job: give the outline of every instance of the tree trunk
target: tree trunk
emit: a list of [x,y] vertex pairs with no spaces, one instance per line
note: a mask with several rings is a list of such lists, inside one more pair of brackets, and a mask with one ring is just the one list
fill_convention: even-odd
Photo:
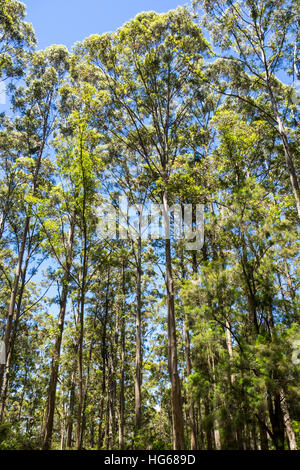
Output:
[[[80,441],[80,448],[82,448],[84,440],[84,436],[86,427],[86,411],[88,395],[89,388],[90,372],[91,361],[93,350],[94,345],[94,341],[92,338],[90,345],[88,361],[87,372],[86,380],[85,385],[83,401],[82,420],[81,432]],[[94,317],[93,328],[95,331],[95,319]]]
[[209,400],[205,400],[204,402],[204,406],[206,422],[206,430],[205,428],[206,434],[207,446],[207,450],[212,450],[213,448],[213,429],[211,416],[210,409]]
[[[177,357],[177,349],[176,326],[175,314],[174,293],[174,285],[172,269],[171,246],[170,237],[168,227],[165,233],[165,249],[166,271],[167,297],[168,321],[168,362],[171,385],[172,422],[173,432],[173,450],[184,450],[185,446],[184,439],[184,424],[182,408],[182,403],[181,386],[178,372]],[[165,221],[168,221],[168,203],[166,190],[163,194],[163,211]]]
[[[23,260],[27,240],[27,236],[29,228],[30,221],[30,217],[26,217],[25,222],[21,245],[19,253],[18,258],[10,299],[8,311],[8,315],[6,325],[5,324],[4,343],[7,357],[8,355],[12,329],[15,311],[15,305],[17,297],[20,277],[21,275]],[[0,364],[0,389],[2,389],[4,373],[7,369],[7,363],[5,364]]]
[[24,268],[21,273],[21,285],[19,291],[19,295],[16,310],[16,316],[15,320],[13,324],[11,336],[9,343],[9,347],[7,353],[5,369],[1,392],[0,415],[0,422],[2,422],[4,415],[5,408],[8,389],[9,384],[10,372],[15,344],[17,336],[18,329],[21,313],[21,309],[26,279],[26,275],[28,267],[30,256],[30,247],[27,252],[26,262],[25,260]]
[[266,429],[266,421],[265,410],[260,410],[259,412],[260,416],[259,423],[260,446],[260,450],[269,450],[268,437],[268,435]]
[[142,343],[141,339],[142,321],[142,315],[141,286],[142,279],[141,256],[141,241],[140,226],[139,229],[139,233],[137,251],[137,297],[136,320],[136,362],[135,385],[135,425],[138,430],[141,426],[141,396],[142,374]]
[[272,428],[272,440],[276,450],[284,450],[284,428],[282,412],[280,404],[280,395],[275,392],[273,398],[270,392],[268,392],[268,401],[269,415]]
[[[189,400],[189,412],[190,430],[190,434],[191,450],[197,450],[196,425],[195,427],[195,410],[193,400],[191,397]],[[187,315],[185,313],[185,351],[186,365],[186,369],[187,377],[191,376],[191,368],[190,345],[190,341],[188,321]]]
[[[68,420],[67,429],[66,445],[67,449],[71,449],[72,447],[73,422],[73,417],[75,401],[75,396],[76,374],[76,361],[74,361],[74,366],[71,379],[70,395],[69,404]],[[77,353],[77,345],[75,345],[75,350]]]
[[284,391],[282,388],[280,391],[281,407],[283,415],[283,418],[287,436],[288,437],[289,447],[290,450],[297,450],[297,445],[294,431],[292,425],[286,400],[286,396]]
[[125,323],[126,305],[125,298],[126,294],[125,277],[125,266],[123,261],[122,272],[122,292],[123,300],[122,298],[121,336],[121,352],[120,363],[121,361],[120,368],[121,368],[120,373],[120,395],[119,418],[119,444],[120,450],[124,450],[124,423],[125,401],[125,388],[124,386],[125,376]]
[[102,338],[101,353],[102,365],[101,369],[102,375],[101,391],[101,395],[99,415],[98,439],[97,447],[99,451],[102,447],[104,442],[106,443],[106,440],[104,436],[105,432],[103,423],[104,421],[105,397],[106,395],[106,375],[107,353],[106,343],[107,331],[108,310],[109,306],[109,297],[110,277],[110,273],[108,270],[107,281],[107,287],[106,291],[105,304],[104,317],[102,323]]
[[77,416],[76,439],[76,449],[80,451],[81,445],[81,432],[82,420],[83,398],[83,351],[84,329],[84,321],[85,303],[86,287],[87,265],[87,225],[85,217],[86,201],[86,196],[84,190],[83,207],[83,214],[82,218],[83,224],[83,263],[81,284],[80,291],[80,308],[79,325],[78,348],[78,401]]
[[[192,372],[191,356],[190,339],[190,331],[189,319],[185,309],[184,314],[184,325],[185,347],[186,373],[188,379]],[[191,450],[197,450],[197,435],[195,419],[195,409],[193,400],[190,396],[189,401],[189,405],[188,412],[190,428],[190,444]],[[197,252],[193,251],[192,258],[193,272],[197,275],[197,262],[196,253]],[[182,278],[185,279],[185,272],[183,256],[183,251],[181,252],[182,258],[181,262],[182,266]]]
[[52,359],[50,380],[49,384],[48,399],[44,429],[43,446],[43,450],[47,450],[51,448],[52,435],[53,431],[53,427],[57,385],[62,339],[64,327],[64,323],[69,287],[70,276],[73,253],[74,229],[74,217],[72,217],[68,236],[66,260],[66,268],[64,277],[61,297],[60,302],[60,309],[58,319],[58,332],[55,339],[54,351]]

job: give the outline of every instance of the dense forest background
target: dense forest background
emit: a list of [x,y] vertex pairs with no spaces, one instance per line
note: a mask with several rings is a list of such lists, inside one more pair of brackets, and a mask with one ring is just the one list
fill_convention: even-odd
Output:
[[[75,45],[71,52],[61,44],[37,51],[33,27],[26,22],[26,5],[14,0],[0,0],[0,77],[11,106],[0,115],[0,337],[5,345],[4,364],[0,365],[0,449],[297,449],[300,444],[300,326],[297,266],[300,206],[298,177],[300,142],[300,0],[195,1],[190,7],[181,7],[164,14],[142,12],[115,32],[91,36]],[[116,208],[120,197],[125,197],[138,212],[152,204],[160,204],[163,211],[174,204],[204,205],[204,242],[200,249],[188,249],[186,239],[178,239],[171,226],[171,237],[145,238],[141,232],[141,218],[136,217],[127,237],[101,237],[99,209],[107,202]],[[191,217],[197,230],[195,208]]]

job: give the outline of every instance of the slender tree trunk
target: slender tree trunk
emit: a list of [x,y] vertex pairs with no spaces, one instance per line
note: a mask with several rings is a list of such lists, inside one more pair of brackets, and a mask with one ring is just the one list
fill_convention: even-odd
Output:
[[78,344],[78,364],[77,362],[78,368],[78,400],[77,415],[76,438],[76,449],[80,451],[81,445],[81,434],[82,420],[83,398],[83,349],[84,327],[84,306],[85,292],[85,288],[82,286],[81,290],[80,307],[79,331]]
[[64,323],[65,312],[67,300],[68,286],[64,284],[62,292],[61,300],[61,304],[58,321],[58,333],[55,340],[54,351],[52,360],[51,371],[48,395],[48,399],[45,422],[43,444],[43,450],[49,450],[51,446],[53,427],[57,385],[60,356],[62,338]]
[[[174,450],[184,450],[185,446],[184,439],[184,424],[182,406],[182,401],[181,386],[178,372],[177,357],[177,349],[176,326],[175,314],[174,291],[174,285],[172,269],[171,244],[169,230],[167,230],[165,234],[166,235],[165,244],[166,275],[167,293],[168,325],[168,362],[171,385],[172,422],[173,432],[173,446]],[[168,201],[166,191],[163,192],[163,209],[165,221],[168,222]]]
[[295,435],[290,417],[290,416],[287,404],[285,392],[284,393],[283,387],[280,391],[281,408],[282,410],[283,418],[287,436],[288,438],[289,446],[290,450],[297,450],[297,445]]
[[278,393],[274,393],[274,396],[272,397],[271,393],[268,392],[268,401],[269,415],[272,428],[272,439],[276,450],[284,450],[284,428],[282,412],[280,404],[280,396]]
[[106,439],[104,436],[105,432],[104,425],[104,411],[105,407],[106,385],[106,376],[107,354],[107,348],[106,344],[107,332],[107,323],[108,319],[109,299],[110,277],[110,272],[108,271],[107,281],[107,285],[105,301],[105,307],[104,316],[102,324],[102,338],[101,353],[102,365],[101,370],[102,374],[101,395],[100,407],[99,414],[98,441],[97,447],[99,451],[105,442],[106,445]]
[[90,446],[93,450],[95,445],[95,439],[94,441],[95,435],[94,428],[95,430],[94,423],[94,418],[92,418],[90,425]]
[[217,419],[215,419],[215,427],[214,431],[215,449],[217,450],[221,450],[221,441],[220,437],[219,424]]
[[[29,228],[30,221],[30,217],[26,217],[24,227],[23,235],[16,268],[15,273],[9,304],[7,321],[5,326],[4,341],[5,348],[7,357],[9,352],[9,347],[11,336],[12,330],[15,311],[15,306],[18,292],[20,276],[21,276],[23,260],[27,240],[27,236]],[[4,373],[7,369],[6,364],[0,364],[0,389],[2,389]]]
[[108,365],[109,363],[108,376],[107,401],[108,407],[107,412],[108,410],[108,436],[107,434],[108,449],[112,449],[114,444],[115,438],[115,378],[114,363],[113,365],[114,359],[113,357],[114,353],[112,350],[109,358]]
[[[66,445],[67,449],[71,449],[72,447],[73,422],[74,416],[75,397],[76,375],[76,361],[74,361],[74,367],[72,372],[71,381],[70,393],[69,404],[68,419],[67,430]],[[77,348],[75,344],[76,350],[76,355],[77,353]]]
[[105,400],[105,396],[106,395],[102,394],[106,392],[102,392],[99,409],[99,421],[98,430],[97,449],[100,450],[102,448],[104,440],[104,429],[103,422],[104,414]]
[[207,425],[206,426],[206,430],[207,450],[212,450],[213,448],[213,428],[210,410],[210,407],[209,400],[204,400],[204,404],[205,416]]
[[[82,448],[84,440],[84,436],[86,427],[86,411],[88,395],[90,378],[90,372],[91,360],[93,351],[94,343],[93,338],[90,344],[90,345],[88,361],[88,365],[84,393],[83,401],[82,420],[81,432],[80,441],[80,448]],[[95,318],[93,324],[93,329],[95,329]]]
[[[192,371],[191,357],[190,338],[190,331],[189,319],[185,309],[184,314],[184,326],[185,346],[185,350],[186,372],[187,378],[191,375]],[[191,396],[189,399],[189,405],[188,412],[190,428],[190,444],[191,450],[197,450],[197,435],[195,419],[195,411],[194,402]],[[197,265],[196,252],[194,251],[192,255],[193,272],[197,275]],[[183,256],[183,251],[181,255],[182,257],[181,263],[182,265],[182,278],[185,279],[185,272]]]
[[120,368],[121,368],[120,373],[120,395],[119,418],[119,444],[120,450],[124,450],[124,423],[125,401],[125,389],[124,385],[125,379],[125,333],[126,335],[125,326],[126,303],[125,301],[126,295],[125,280],[125,265],[123,260],[122,271],[122,306],[121,329],[121,352],[120,363],[121,361]]
[[63,405],[63,413],[61,417],[61,437],[60,450],[64,450],[65,440],[66,429],[65,426],[66,422],[65,421],[65,408]]
[[136,316],[136,361],[135,384],[135,425],[138,430],[141,426],[141,400],[142,372],[142,337],[141,339],[142,331],[142,312],[141,289],[142,276],[141,259],[141,242],[140,229],[139,234],[137,248],[137,289],[136,293],[137,297]]
[[231,380],[231,384],[233,384],[235,380],[235,375],[232,371],[233,363],[233,350],[231,334],[231,327],[230,323],[228,319],[226,319],[225,326],[225,336],[228,353],[230,361],[231,369],[231,373],[230,378]]
[[15,320],[13,324],[12,332],[9,344],[9,348],[7,354],[4,377],[2,387],[1,393],[0,414],[0,422],[2,422],[4,415],[10,375],[10,370],[16,341],[19,323],[21,312],[22,301],[24,292],[26,279],[26,275],[30,258],[30,248],[28,248],[26,260],[21,275],[21,287],[20,285],[18,300],[16,308],[16,316]]
[[124,327],[123,325],[123,330],[121,334],[121,366],[120,389],[120,394],[119,417],[119,444],[120,450],[124,450],[124,414],[125,406],[124,383],[124,378],[125,374],[124,373],[125,351],[124,331]]
[[84,329],[84,321],[85,303],[86,287],[87,265],[87,225],[85,216],[86,202],[86,193],[84,190],[83,207],[83,219],[82,217],[83,225],[83,261],[82,276],[80,292],[80,306],[79,327],[78,350],[78,401],[77,416],[76,439],[76,449],[80,451],[81,445],[81,434],[82,420],[83,398],[83,351]]
[[[195,416],[195,410],[193,400],[191,397],[189,400],[189,410],[190,432],[190,440],[191,450],[197,450],[197,439],[196,435]],[[187,376],[188,378],[191,374],[192,369],[191,368],[190,343],[189,328],[187,315],[185,311],[185,348],[186,368]]]
[[252,423],[251,432],[251,437],[252,447],[251,445],[252,450],[258,450],[257,433],[257,428],[255,422]]
[[201,400],[201,398],[200,397],[198,401],[197,414],[197,436],[199,436],[199,442],[197,447],[201,450],[204,450],[204,434],[202,420]]
[[259,411],[260,415],[259,425],[260,445],[260,449],[263,450],[269,450],[268,437],[268,435],[266,429],[266,424],[265,426],[266,421],[266,417],[264,409]]

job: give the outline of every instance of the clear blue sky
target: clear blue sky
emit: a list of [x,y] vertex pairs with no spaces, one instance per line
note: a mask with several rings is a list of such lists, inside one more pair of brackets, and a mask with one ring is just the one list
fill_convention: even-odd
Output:
[[139,12],[153,10],[159,12],[165,12],[178,6],[189,2],[186,0],[127,0],[23,0],[27,7],[27,21],[33,24],[36,34],[38,42],[38,48],[41,49],[53,44],[65,44],[69,49],[76,41],[80,41],[92,34],[100,34],[106,32],[115,30],[127,21],[133,18]]

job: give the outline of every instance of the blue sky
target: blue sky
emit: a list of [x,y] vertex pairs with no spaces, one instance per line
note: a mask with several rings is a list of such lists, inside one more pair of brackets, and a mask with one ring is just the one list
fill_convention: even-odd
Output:
[[63,44],[70,48],[76,41],[80,41],[92,34],[100,34],[106,32],[115,30],[127,21],[131,19],[139,12],[153,10],[159,12],[165,12],[187,2],[184,0],[152,0],[73,0],[23,0],[27,7],[27,21],[32,23],[35,30],[38,42],[38,48],[42,49],[52,44]]

